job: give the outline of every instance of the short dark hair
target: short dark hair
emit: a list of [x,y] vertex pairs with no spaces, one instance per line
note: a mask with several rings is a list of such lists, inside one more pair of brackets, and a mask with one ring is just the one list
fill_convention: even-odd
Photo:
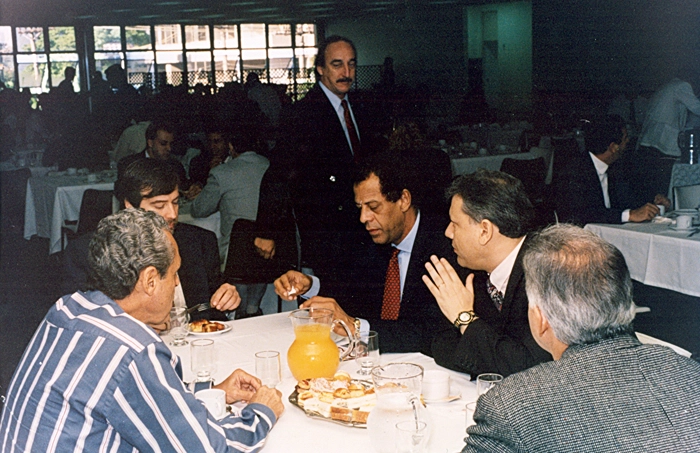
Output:
[[88,258],[89,267],[88,288],[101,291],[113,300],[121,300],[132,293],[142,270],[149,266],[154,266],[162,279],[175,258],[175,251],[167,239],[167,223],[159,214],[138,209],[125,209],[101,220],[90,242]]
[[325,56],[326,50],[329,45],[337,42],[344,42],[350,45],[356,58],[357,58],[357,53],[356,48],[353,42],[348,38],[341,36],[337,35],[333,35],[328,37],[320,43],[315,60],[315,67],[322,67],[326,65]]
[[611,143],[615,143],[620,144],[623,136],[623,131],[626,127],[625,121],[618,115],[607,115],[604,119],[591,123],[585,132],[584,141],[585,139],[586,150],[595,155],[603,154]]
[[411,178],[406,165],[399,152],[391,151],[385,151],[373,155],[364,160],[355,173],[353,180],[353,185],[356,186],[366,180],[373,174],[378,177],[380,184],[380,191],[387,201],[394,202],[398,201],[401,197],[404,189],[411,191]]
[[147,128],[145,135],[147,140],[155,140],[157,136],[157,133],[160,129],[169,133],[174,134],[175,130],[174,126],[170,123],[163,121],[152,121]]
[[125,201],[129,201],[132,206],[138,208],[143,199],[157,196],[170,194],[178,188],[178,175],[173,165],[167,161],[163,161],[159,159],[143,158],[135,161],[128,165],[126,169],[115,183],[114,190],[115,196],[119,202],[122,209],[125,207]]
[[501,234],[510,238],[518,238],[524,236],[532,229],[534,218],[534,209],[520,180],[508,174],[498,171],[480,169],[474,173],[460,176],[456,178],[448,189],[447,194],[450,199],[458,195],[462,200],[462,211],[477,222],[487,219],[497,226]]

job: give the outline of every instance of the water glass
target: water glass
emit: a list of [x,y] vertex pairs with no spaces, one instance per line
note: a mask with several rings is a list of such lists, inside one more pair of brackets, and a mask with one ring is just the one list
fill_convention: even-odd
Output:
[[261,381],[263,385],[272,388],[276,387],[281,380],[281,376],[280,353],[277,351],[262,351],[255,353],[255,363],[256,375]]
[[396,453],[422,453],[426,451],[426,446],[428,439],[428,434],[427,423],[415,420],[408,420],[396,423],[395,441],[396,449]]
[[169,345],[176,346],[184,346],[189,343],[184,339],[188,334],[189,316],[184,307],[173,307],[170,311],[170,333],[174,340]]
[[497,384],[503,380],[503,376],[499,374],[491,373],[485,373],[477,376],[476,385],[477,383],[477,395],[480,396],[485,393],[492,388]]
[[467,404],[466,405],[466,425],[467,429],[470,426],[475,424],[474,417],[474,415],[476,407],[477,402],[471,402]]
[[198,339],[191,342],[191,369],[194,374],[195,372],[197,382],[205,382],[213,380],[212,375],[216,370],[215,367],[215,356],[214,341],[210,339]]
[[357,340],[354,351],[357,365],[361,366],[358,375],[369,376],[373,367],[379,365],[379,359],[378,334],[374,331],[370,331],[368,332],[359,334]]

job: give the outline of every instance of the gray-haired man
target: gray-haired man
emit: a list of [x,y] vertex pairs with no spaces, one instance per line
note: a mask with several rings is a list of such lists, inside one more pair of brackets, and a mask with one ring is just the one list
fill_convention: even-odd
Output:
[[90,284],[94,290],[65,296],[52,307],[28,346],[11,382],[0,424],[0,451],[181,451],[194,452],[217,451],[257,451],[283,410],[280,392],[263,386],[257,378],[238,369],[216,387],[225,390],[229,404],[240,399],[250,401],[238,418],[230,415],[218,422],[182,383],[180,361],[153,330],[168,319],[175,288],[179,283],[177,273],[180,263],[178,247],[164,219],[156,213],[127,208],[101,221],[89,246]]
[[545,230],[531,240],[523,261],[529,305],[529,326],[537,343],[554,357],[555,361],[541,364],[507,378],[479,399],[474,417],[476,425],[469,428],[465,452],[584,452],[611,453],[653,451],[700,452],[700,364],[665,347],[641,344],[633,334],[632,323],[635,314],[630,276],[624,258],[616,248],[593,234],[571,225],[556,225]]

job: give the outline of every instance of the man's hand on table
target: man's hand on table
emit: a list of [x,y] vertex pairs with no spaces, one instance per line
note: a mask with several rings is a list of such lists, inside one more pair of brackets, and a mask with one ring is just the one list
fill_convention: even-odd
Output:
[[312,280],[309,276],[297,271],[290,270],[275,280],[274,283],[275,291],[282,299],[291,301],[296,299],[296,297],[305,293],[312,287]]
[[210,305],[214,308],[220,311],[229,311],[238,307],[241,301],[241,298],[235,286],[225,283],[223,283],[212,296],[210,300]]
[[[299,306],[302,308],[319,308],[330,309],[333,313],[333,319],[342,320],[354,335],[354,322],[355,318],[348,316],[336,301],[335,299],[318,296],[314,296]],[[347,334],[340,324],[336,324],[334,331],[337,335],[347,336]]]
[[629,215],[629,222],[643,222],[652,219],[660,213],[659,208],[655,204],[647,203],[646,204],[636,209],[630,210]]
[[270,408],[278,419],[284,410],[281,392],[262,385],[260,380],[256,377],[249,374],[238,368],[226,379],[213,387],[226,391],[226,395],[227,405],[239,401],[262,404]]
[[275,247],[275,241],[271,239],[267,239],[256,237],[254,240],[254,244],[259,255],[265,259],[270,259],[274,257],[276,248]]
[[472,311],[474,303],[473,274],[468,275],[464,284],[460,281],[459,276],[449,262],[445,258],[438,259],[434,254],[431,258],[431,262],[427,262],[425,266],[430,276],[424,275],[422,279],[436,300],[442,312],[450,322],[454,322],[462,311]]

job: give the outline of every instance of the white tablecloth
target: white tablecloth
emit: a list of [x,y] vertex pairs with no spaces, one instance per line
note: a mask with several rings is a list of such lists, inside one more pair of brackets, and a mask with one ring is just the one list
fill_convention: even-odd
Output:
[[502,162],[505,158],[510,158],[522,160],[535,159],[543,156],[548,169],[546,180],[546,184],[551,182],[552,166],[552,150],[547,148],[541,148],[533,147],[530,151],[525,153],[503,154],[480,156],[460,157],[454,155],[451,159],[453,176],[473,173],[480,168],[491,170],[500,170]]
[[25,215],[24,238],[29,239],[34,235],[50,239],[49,248],[49,255],[61,251],[61,229],[64,221],[78,221],[83,194],[87,189],[106,190],[114,190],[114,177],[106,178],[100,182],[92,183],[87,183],[87,176],[73,176],[61,175],[57,176],[33,177],[28,180],[25,204]]
[[648,285],[672,290],[700,298],[700,280],[698,271],[700,267],[700,233],[688,238],[688,232],[676,232],[664,224],[646,223],[639,224],[630,223],[622,225],[587,224],[585,228],[615,245],[623,253],[633,279]]
[[31,177],[38,177],[45,176],[49,172],[57,169],[57,167],[34,166],[24,167],[18,167],[14,162],[10,161],[2,161],[0,164],[0,172],[7,171],[14,171],[23,168],[29,168],[31,173]]
[[[346,427],[322,420],[308,418],[303,411],[287,401],[296,383],[287,365],[286,352],[295,338],[287,312],[228,322],[234,328],[229,332],[214,337],[217,353],[217,369],[215,376],[217,382],[223,379],[238,367],[254,375],[254,353],[263,350],[280,350],[282,365],[282,382],[277,386],[283,395],[285,411],[269,436],[263,451],[292,453],[325,452],[344,453],[372,453],[373,449],[366,429]],[[461,398],[451,403],[429,404],[428,408],[433,426],[428,451],[432,453],[453,453],[459,451],[464,445],[466,422],[465,404],[476,400],[476,391],[474,383],[470,382],[467,375],[450,371],[453,392],[461,392]],[[419,353],[404,354],[382,354],[382,363],[405,361],[420,364],[426,369],[439,369],[434,360]],[[190,369],[190,346],[176,347],[170,349],[181,358],[185,382],[191,380],[193,375]],[[353,374],[359,367],[352,361],[342,363],[340,368]],[[170,337],[165,335],[163,340],[169,343]],[[189,335],[188,340],[195,338]]]

